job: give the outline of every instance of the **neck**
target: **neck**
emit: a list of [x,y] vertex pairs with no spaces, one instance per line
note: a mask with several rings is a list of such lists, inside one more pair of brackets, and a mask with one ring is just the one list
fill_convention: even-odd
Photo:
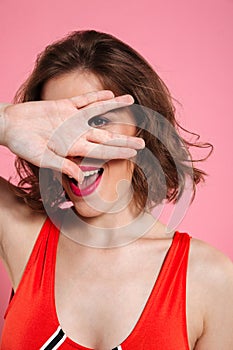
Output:
[[117,230],[122,227],[126,226],[136,219],[141,214],[141,210],[140,210],[135,206],[131,204],[122,209],[118,211],[112,212],[105,212],[100,215],[99,215],[92,217],[79,217],[88,225],[90,225],[97,228],[104,229],[108,229],[113,231]]
[[130,205],[119,212],[109,213],[104,213],[95,217],[80,217],[75,211],[70,209],[65,213],[62,225],[62,233],[79,244],[99,248],[110,248],[122,246],[131,243],[148,232],[155,223],[155,220],[153,216],[145,211],[139,211],[134,205]]

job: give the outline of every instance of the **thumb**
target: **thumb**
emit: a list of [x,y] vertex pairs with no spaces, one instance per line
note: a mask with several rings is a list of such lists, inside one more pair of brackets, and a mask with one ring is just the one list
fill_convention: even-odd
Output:
[[84,179],[84,176],[79,166],[70,160],[66,158],[60,156],[56,154],[49,149],[46,149],[44,153],[43,157],[40,163],[40,167],[43,168],[49,168],[72,177],[80,183],[82,183]]

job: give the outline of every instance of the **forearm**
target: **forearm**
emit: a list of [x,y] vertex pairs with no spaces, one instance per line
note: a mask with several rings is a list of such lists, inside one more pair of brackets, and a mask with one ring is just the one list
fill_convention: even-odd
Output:
[[5,121],[4,114],[6,107],[10,105],[11,104],[5,103],[0,103],[0,145],[6,145],[5,142]]

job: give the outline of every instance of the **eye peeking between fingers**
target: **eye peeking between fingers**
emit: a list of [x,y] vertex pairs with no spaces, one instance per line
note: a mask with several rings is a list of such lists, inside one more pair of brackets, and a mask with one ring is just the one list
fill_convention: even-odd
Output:
[[89,126],[96,128],[100,128],[110,123],[110,120],[105,117],[101,116],[96,116],[92,118],[88,121]]

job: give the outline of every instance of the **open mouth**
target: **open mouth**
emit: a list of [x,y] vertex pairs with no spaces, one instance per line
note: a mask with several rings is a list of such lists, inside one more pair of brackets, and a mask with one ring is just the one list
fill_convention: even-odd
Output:
[[95,191],[99,184],[104,170],[103,168],[99,168],[89,167],[88,170],[81,169],[84,175],[84,179],[82,184],[78,184],[78,182],[73,178],[69,178],[69,182],[71,190],[75,195],[80,197],[89,195],[93,192]]

